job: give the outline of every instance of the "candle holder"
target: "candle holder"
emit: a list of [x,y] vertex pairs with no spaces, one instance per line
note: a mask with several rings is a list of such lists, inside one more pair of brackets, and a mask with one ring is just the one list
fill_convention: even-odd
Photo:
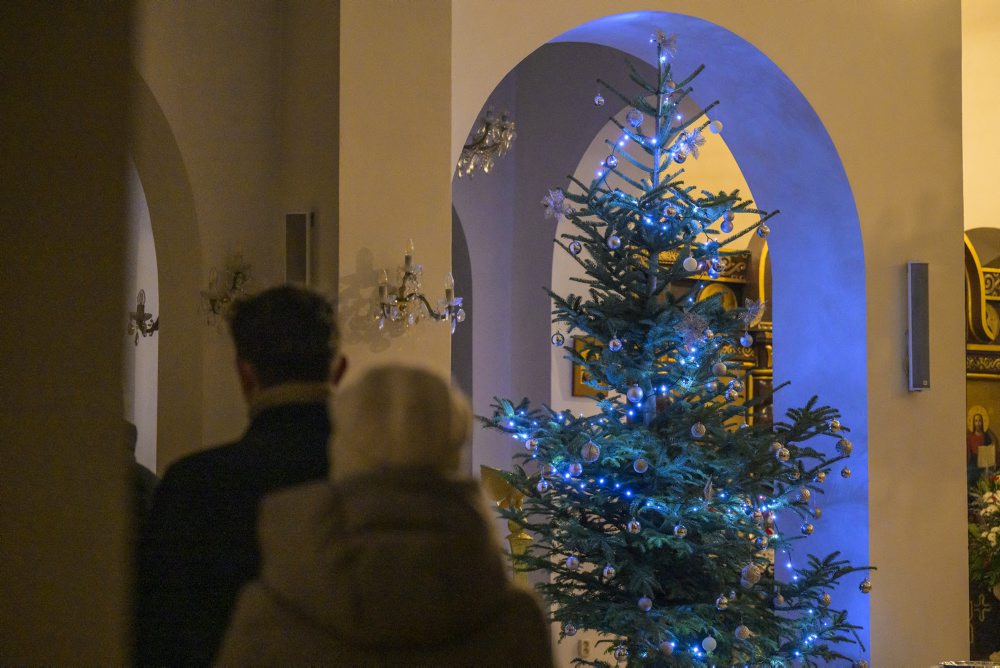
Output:
[[206,314],[206,323],[210,325],[218,325],[219,319],[225,317],[236,300],[246,295],[245,287],[252,279],[252,266],[243,259],[242,251],[238,248],[226,259],[223,272],[218,272],[214,267],[210,273],[208,290],[201,292],[202,309]]
[[137,295],[137,303],[136,310],[129,312],[129,320],[127,330],[129,336],[134,335],[134,345],[137,346],[140,336],[144,337],[151,336],[159,329],[159,318],[145,311],[145,302],[146,298],[144,290],[140,289]]
[[466,314],[462,307],[463,299],[455,296],[454,279],[451,273],[446,274],[444,299],[438,301],[436,310],[421,290],[420,276],[423,268],[413,262],[414,247],[411,239],[404,254],[404,266],[399,270],[398,286],[390,287],[388,275],[384,268],[381,272],[378,287],[378,300],[373,310],[373,318],[380,332],[385,326],[386,321],[403,324],[408,328],[427,318],[437,321],[449,321],[451,325],[451,333],[454,334],[457,324],[464,321]]

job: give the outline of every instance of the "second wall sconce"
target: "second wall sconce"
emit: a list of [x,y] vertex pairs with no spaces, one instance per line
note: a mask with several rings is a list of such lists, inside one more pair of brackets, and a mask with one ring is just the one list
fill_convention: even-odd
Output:
[[455,296],[454,279],[450,271],[445,277],[445,298],[438,302],[438,308],[434,309],[428,299],[421,291],[420,277],[423,268],[413,262],[414,247],[411,239],[404,254],[404,265],[399,271],[399,284],[390,287],[388,275],[384,268],[381,272],[378,287],[378,301],[374,308],[373,317],[379,330],[383,329],[387,320],[396,323],[402,323],[408,328],[428,317],[437,321],[449,321],[451,325],[451,333],[454,334],[457,323],[463,322],[467,314],[462,307],[463,298]]
[[134,345],[138,345],[140,334],[143,338],[150,336],[158,330],[159,326],[159,317],[154,318],[152,314],[145,311],[145,304],[146,298],[144,290],[140,289],[137,295],[137,301],[136,310],[129,313],[129,319],[127,331],[130,336],[134,334]]
[[235,300],[245,295],[245,285],[251,281],[252,275],[252,266],[243,259],[242,252],[238,247],[226,260],[223,272],[219,273],[214,267],[211,271],[208,290],[201,292],[202,307],[207,314],[207,323],[211,325],[217,323],[220,316],[225,316]]

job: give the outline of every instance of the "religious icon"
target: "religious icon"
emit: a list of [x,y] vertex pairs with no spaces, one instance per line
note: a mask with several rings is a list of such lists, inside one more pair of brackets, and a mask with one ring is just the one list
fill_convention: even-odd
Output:
[[996,456],[997,436],[990,428],[990,419],[988,411],[982,405],[974,405],[969,408],[967,415],[967,460],[969,465],[978,468],[991,468],[996,466]]

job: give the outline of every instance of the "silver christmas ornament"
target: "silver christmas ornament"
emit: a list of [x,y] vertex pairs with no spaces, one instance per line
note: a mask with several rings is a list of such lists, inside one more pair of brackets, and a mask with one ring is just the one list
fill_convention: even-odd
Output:
[[602,572],[604,579],[613,579],[616,573],[616,570],[613,565],[608,564],[604,568]]
[[791,455],[789,449],[782,447],[776,451],[776,458],[780,461],[785,462],[789,461]]
[[627,528],[630,534],[638,534],[641,529],[641,523],[637,520],[633,519],[628,523]]
[[649,467],[648,461],[643,458],[637,458],[633,463],[633,468],[635,472],[641,474],[647,471]]
[[701,642],[703,649],[707,652],[711,652],[715,650],[717,646],[717,642],[712,636],[708,636]]
[[814,481],[818,483],[823,483],[826,478],[826,471],[821,470],[816,473],[814,477]]
[[871,592],[872,588],[872,581],[866,577],[859,585],[859,589],[862,593],[867,594]]
[[534,438],[530,438],[524,441],[524,447],[527,451],[531,452],[535,452],[538,447],[538,440]]
[[582,252],[583,248],[581,242],[574,240],[569,245],[569,250],[573,255],[577,255]]
[[850,440],[845,438],[841,438],[836,445],[836,449],[839,454],[843,456],[850,456],[853,450],[853,445]]
[[799,502],[808,502],[811,497],[811,490],[806,487],[803,487],[799,489],[797,496]]
[[652,607],[652,601],[649,597],[643,596],[638,601],[638,607],[644,612],[648,612]]
[[717,134],[721,132],[723,128],[723,123],[718,120],[714,120],[709,124],[709,128],[711,132]]
[[573,636],[578,632],[575,626],[569,623],[563,624],[563,633],[567,636]]
[[767,225],[761,224],[757,229],[757,235],[761,238],[766,238],[769,234],[770,231]]
[[715,604],[717,609],[721,611],[726,610],[729,606],[729,600],[725,595],[720,595],[716,600]]
[[700,422],[696,422],[691,428],[691,433],[693,437],[698,438],[702,438],[706,433],[706,428],[704,424]]
[[801,525],[800,529],[802,534],[807,535],[811,535],[814,530],[814,526],[810,523],[806,522]]
[[616,647],[613,654],[615,659],[618,661],[625,661],[629,656],[629,651],[624,645],[620,645]]
[[592,463],[600,457],[600,447],[592,441],[588,441],[581,449],[581,457],[585,463]]
[[744,334],[740,337],[739,342],[741,346],[745,347],[749,347],[753,345],[754,340],[752,336],[748,332],[744,332]]
[[614,337],[608,342],[608,346],[609,350],[613,352],[617,352],[621,350],[623,344],[620,338]]
[[748,627],[744,625],[740,625],[735,628],[734,634],[738,639],[745,640],[749,639],[752,633]]
[[630,402],[636,404],[640,403],[643,399],[645,395],[643,389],[638,385],[631,385],[626,392],[626,396]]
[[608,237],[607,242],[606,242],[609,249],[616,250],[620,248],[622,243],[621,237],[615,234],[613,234]]
[[732,232],[734,228],[733,222],[727,220],[723,220],[720,224],[720,229],[723,233],[728,234]]
[[595,106],[603,106],[605,103],[605,98],[601,93],[597,93],[593,99]]
[[673,154],[673,159],[677,164],[681,164],[686,161],[687,157],[683,152],[678,151]]
[[829,427],[831,431],[835,432],[839,432],[841,430],[842,426],[840,421],[836,419],[832,419],[830,423]]
[[556,474],[556,467],[550,463],[546,463],[540,468],[541,475],[545,476],[550,477]]
[[793,481],[799,480],[801,476],[801,471],[797,466],[789,470],[789,479]]
[[630,109],[626,115],[626,120],[633,128],[637,128],[641,126],[644,118],[642,113],[636,109]]
[[659,643],[659,650],[663,655],[668,656],[672,655],[674,651],[674,643],[665,640]]
[[724,376],[727,372],[727,367],[725,363],[721,362],[718,362],[712,365],[712,373],[717,376]]
[[829,594],[824,592],[820,598],[821,604],[825,607],[830,605],[832,600]]
[[614,154],[610,154],[605,160],[604,163],[607,168],[613,169],[618,166],[618,159]]
[[821,507],[816,506],[812,508],[811,512],[814,518],[819,519],[822,517],[823,512]]
[[685,271],[692,272],[696,271],[698,268],[698,261],[691,255],[683,260],[682,265]]
[[688,530],[686,526],[682,524],[677,524],[673,530],[676,537],[680,538],[684,538],[688,535]]
[[583,469],[582,465],[577,462],[572,462],[568,468],[568,473],[574,477],[578,476],[582,473]]
[[785,598],[779,593],[773,598],[773,603],[775,607],[783,607],[785,604]]
[[565,342],[565,338],[563,334],[559,332],[557,332],[551,336],[551,341],[554,347],[559,347],[563,346]]
[[546,480],[542,479],[537,483],[536,488],[540,493],[545,493],[550,487],[550,483]]
[[579,559],[575,556],[571,555],[566,558],[565,563],[565,567],[569,570],[574,571],[578,569],[579,565]]
[[841,471],[841,476],[846,479],[851,477],[852,473],[851,469],[848,467],[844,467]]

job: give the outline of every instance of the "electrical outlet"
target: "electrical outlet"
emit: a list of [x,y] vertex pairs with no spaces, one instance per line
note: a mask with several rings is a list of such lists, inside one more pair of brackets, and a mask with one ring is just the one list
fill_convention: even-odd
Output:
[[591,658],[591,656],[593,649],[592,642],[587,639],[580,639],[578,642],[578,655],[580,658],[587,659]]

